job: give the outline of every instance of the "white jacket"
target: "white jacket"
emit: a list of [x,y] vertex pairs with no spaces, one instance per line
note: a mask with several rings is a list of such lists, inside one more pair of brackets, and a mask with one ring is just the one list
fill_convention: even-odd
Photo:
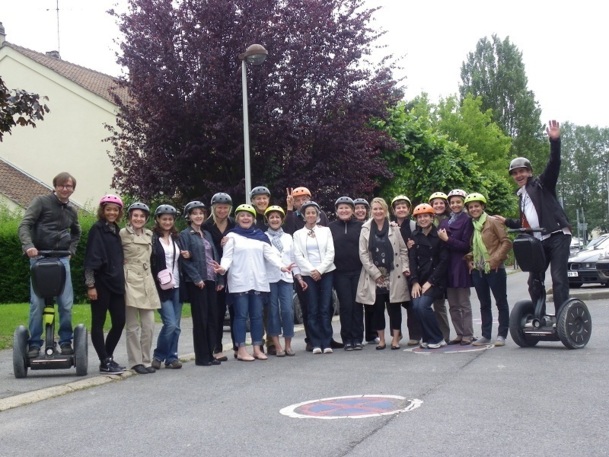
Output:
[[[293,236],[294,238],[294,249],[296,262],[301,271],[301,275],[306,276],[310,276],[312,270],[316,270],[322,274],[335,270],[334,259],[334,245],[331,232],[328,227],[316,226],[312,229],[315,234],[315,239],[308,236],[310,229],[305,227],[296,231]],[[307,250],[307,239],[316,241],[321,261],[320,265],[313,265],[309,260]]]

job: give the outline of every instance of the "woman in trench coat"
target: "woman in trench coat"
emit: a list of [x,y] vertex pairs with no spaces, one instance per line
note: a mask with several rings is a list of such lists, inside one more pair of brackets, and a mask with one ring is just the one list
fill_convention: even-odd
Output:
[[139,374],[155,373],[155,369],[150,366],[154,327],[154,310],[160,308],[160,301],[151,270],[150,262],[152,250],[152,232],[144,227],[150,214],[148,206],[137,201],[128,208],[128,225],[119,232],[123,249],[124,259],[126,322],[128,363],[132,370]]

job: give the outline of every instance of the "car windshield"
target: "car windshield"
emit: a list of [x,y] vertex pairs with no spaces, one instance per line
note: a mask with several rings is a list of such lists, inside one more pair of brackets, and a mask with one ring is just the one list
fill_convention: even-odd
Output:
[[590,241],[586,247],[585,250],[603,249],[609,247],[609,236],[601,236],[591,241]]

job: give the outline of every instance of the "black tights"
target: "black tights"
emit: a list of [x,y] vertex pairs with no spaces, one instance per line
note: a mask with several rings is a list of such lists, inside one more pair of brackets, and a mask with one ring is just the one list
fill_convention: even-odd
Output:
[[[96,284],[98,299],[91,302],[91,313],[92,317],[91,330],[91,337],[92,343],[101,362],[110,357],[112,357],[115,349],[121,337],[125,324],[125,303],[124,294],[117,294],[110,291],[100,284]],[[110,314],[112,325],[104,343],[104,326],[108,310]]]

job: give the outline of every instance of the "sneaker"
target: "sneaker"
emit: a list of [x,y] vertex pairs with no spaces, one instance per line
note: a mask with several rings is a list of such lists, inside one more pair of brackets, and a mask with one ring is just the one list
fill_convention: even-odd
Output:
[[114,365],[116,365],[112,359],[113,358],[107,358],[105,361],[100,364],[100,372],[103,373],[118,374],[123,373],[124,370],[117,366]]
[[485,346],[490,344],[491,342],[492,341],[488,338],[485,337],[481,337],[472,343],[471,342],[472,346]]
[[324,354],[329,354],[333,353],[333,349],[329,347],[327,349],[326,347],[323,351]]
[[30,346],[29,349],[28,354],[27,354],[29,358],[35,358],[39,356],[40,352],[40,347],[34,346]]
[[174,369],[178,369],[182,368],[182,363],[177,359],[176,359],[165,365],[167,367],[165,368]]
[[127,368],[126,367],[118,364],[112,357],[109,358],[110,362],[108,363],[112,364],[112,366],[123,371]]
[[161,361],[155,358],[153,358],[151,365],[151,367],[155,369],[155,370],[159,370],[161,367]]
[[352,351],[354,350],[354,346],[352,344],[348,343],[346,343],[344,347],[344,350],[347,351]]
[[363,344],[361,343],[355,343],[353,346],[353,348],[354,350],[359,351],[363,350]]
[[313,347],[312,353],[315,354],[322,354],[322,352],[321,348],[317,347],[315,347],[314,349]]
[[505,346],[505,344],[506,338],[502,336],[498,336],[494,344],[496,346]]
[[66,343],[62,343],[60,346],[62,356],[63,355],[73,355],[74,353],[71,343],[67,342]]
[[429,343],[427,344],[427,348],[432,349],[438,349],[442,347],[447,345],[447,343],[443,340],[439,341],[441,342],[435,343]]
[[423,349],[427,349],[428,347],[428,343],[422,341],[422,342],[419,343],[419,347]]

